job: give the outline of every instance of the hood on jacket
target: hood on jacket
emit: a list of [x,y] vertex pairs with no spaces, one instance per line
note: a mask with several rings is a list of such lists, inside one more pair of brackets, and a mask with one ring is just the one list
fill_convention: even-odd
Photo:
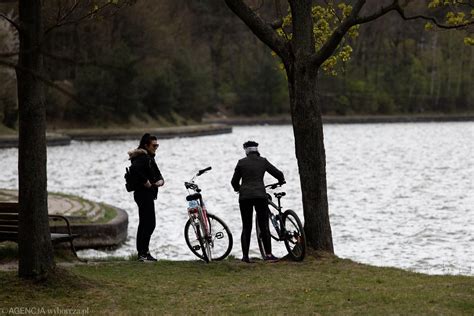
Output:
[[130,160],[137,157],[141,155],[147,155],[148,153],[145,149],[139,148],[135,148],[137,149],[133,149],[129,151],[128,150],[129,160]]

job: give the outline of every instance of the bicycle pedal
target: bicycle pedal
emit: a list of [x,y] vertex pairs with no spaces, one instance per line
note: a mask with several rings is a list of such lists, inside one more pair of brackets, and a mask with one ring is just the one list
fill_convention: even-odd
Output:
[[202,248],[198,245],[196,245],[192,247],[194,251],[195,250],[197,251],[201,249]]

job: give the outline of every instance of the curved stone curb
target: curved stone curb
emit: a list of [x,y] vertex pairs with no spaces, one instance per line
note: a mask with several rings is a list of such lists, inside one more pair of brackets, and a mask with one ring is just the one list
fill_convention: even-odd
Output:
[[[74,240],[74,244],[77,249],[96,248],[114,248],[119,246],[127,239],[128,225],[128,215],[124,210],[108,205],[106,205],[116,211],[116,217],[110,221],[106,223],[77,224],[71,223],[71,229],[73,234],[77,234],[80,236]],[[56,226],[51,228],[51,232],[63,233],[67,233],[67,228],[64,226]]]
[[[128,225],[128,214],[123,210],[107,204],[94,202],[75,196],[67,196],[56,193],[48,193],[48,209],[50,215],[56,214],[66,216],[71,224],[72,233],[80,236],[74,240],[75,247],[79,249],[90,248],[114,248],[119,246],[127,239]],[[18,191],[14,190],[0,189],[0,202],[18,202]],[[109,208],[114,210],[116,214],[114,218],[105,223],[84,223],[84,221],[89,221],[100,220],[95,213],[99,213],[102,217],[105,212],[104,207]],[[51,228],[51,232],[63,233],[67,233],[67,227],[63,221],[58,221]],[[81,215],[84,211],[87,214]]]
[[61,131],[70,136],[72,140],[83,141],[96,141],[119,140],[139,140],[144,133],[150,133],[161,139],[180,137],[191,137],[213,135],[223,134],[232,132],[232,127],[224,124],[208,124],[204,125],[182,126],[175,127],[161,128],[135,129],[112,129],[108,130],[106,129],[68,130]]
[[[159,139],[163,139],[179,137],[192,137],[214,135],[224,134],[232,132],[232,127],[224,124],[208,124],[204,125],[180,126],[175,127],[140,129],[80,129],[60,130],[61,134],[53,134],[47,133],[47,146],[57,146],[70,145],[71,140],[84,141],[96,141],[119,140],[139,140],[143,134],[147,132],[156,135]],[[0,135],[0,148],[5,148],[18,147],[18,135]]]

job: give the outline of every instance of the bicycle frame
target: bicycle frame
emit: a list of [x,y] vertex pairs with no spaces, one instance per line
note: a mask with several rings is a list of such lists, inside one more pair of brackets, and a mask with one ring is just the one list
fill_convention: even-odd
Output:
[[197,199],[198,204],[197,206],[197,217],[194,216],[196,212],[192,213],[188,212],[189,217],[192,219],[192,223],[193,227],[195,227],[197,223],[195,221],[196,219],[200,222],[204,223],[205,232],[205,236],[203,237],[207,238],[210,234],[210,230],[208,225],[207,210],[201,194],[200,195],[201,190],[194,182],[194,180],[195,176],[191,181],[187,183],[189,187],[188,186],[188,190],[190,189],[199,194],[198,198]]
[[196,221],[197,220],[200,222],[204,223],[205,233],[205,234],[204,238],[209,239],[210,235],[210,230],[208,225],[209,223],[207,215],[207,210],[203,201],[202,196],[200,196],[198,200],[197,215],[197,217],[193,215],[196,213],[192,213],[188,212],[188,215],[190,219],[191,217],[191,222],[193,226],[196,233],[196,237],[198,237],[197,234]]
[[[274,227],[278,235],[278,238],[275,238],[270,232],[270,236],[277,241],[282,241],[286,233],[286,231],[281,221],[283,213],[282,211],[281,200],[282,196],[278,197],[276,197],[277,199],[277,204],[274,203],[271,199],[270,195],[267,193],[269,196],[267,200],[269,205],[273,207],[278,213],[279,220],[277,225],[272,221],[270,221]],[[269,209],[270,213],[269,216],[273,215],[275,216],[270,208]]]

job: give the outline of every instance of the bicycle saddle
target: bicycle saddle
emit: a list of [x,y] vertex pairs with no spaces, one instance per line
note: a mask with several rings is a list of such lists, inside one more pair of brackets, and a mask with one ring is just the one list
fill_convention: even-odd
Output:
[[280,198],[286,195],[286,193],[284,192],[277,192],[279,193],[274,193],[274,195],[276,198]]
[[196,193],[194,194],[188,195],[186,198],[187,201],[198,200],[200,200],[198,199],[202,196],[201,195],[200,193]]

